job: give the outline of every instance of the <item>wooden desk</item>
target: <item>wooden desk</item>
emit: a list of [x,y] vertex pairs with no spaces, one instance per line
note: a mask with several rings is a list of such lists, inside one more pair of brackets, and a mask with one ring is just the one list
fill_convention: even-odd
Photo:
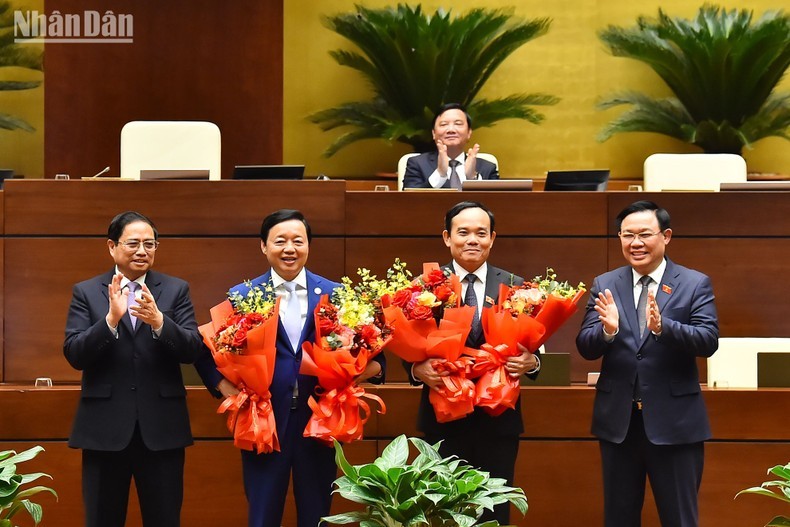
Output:
[[[790,258],[790,196],[781,192],[748,193],[510,192],[401,192],[347,191],[344,181],[308,181],[286,182],[239,181],[153,182],[10,180],[0,200],[5,232],[0,238],[3,299],[0,320],[4,333],[2,379],[14,383],[48,375],[57,381],[78,381],[79,375],[62,358],[63,333],[72,284],[110,269],[105,232],[112,215],[133,208],[151,216],[162,233],[162,244],[156,256],[156,269],[189,280],[199,323],[208,321],[208,309],[222,299],[228,286],[263,273],[267,267],[260,251],[258,233],[261,219],[276,208],[291,207],[303,210],[314,228],[309,268],[334,280],[363,266],[381,274],[398,256],[417,271],[424,261],[447,262],[450,254],[440,239],[445,211],[462,198],[483,201],[496,213],[497,237],[490,262],[530,279],[551,265],[561,278],[588,283],[598,274],[624,264],[613,220],[620,208],[637,199],[653,199],[671,212],[674,235],[667,253],[674,261],[707,273],[713,281],[722,336],[790,337],[790,321],[784,315],[790,291],[785,264]],[[597,371],[600,363],[584,361],[575,351],[574,339],[581,319],[580,311],[546,344],[549,351],[571,353],[571,381],[583,382],[588,371]],[[392,368],[392,380],[405,379],[400,368]],[[704,379],[705,362],[699,364]]]
[[[589,435],[594,389],[584,386],[560,388],[522,388],[522,408],[527,432],[522,436],[516,471],[516,484],[525,489],[531,507],[525,519],[513,516],[515,524],[530,526],[567,525],[581,517],[586,525],[602,525],[602,495],[598,442]],[[706,446],[706,463],[700,495],[701,527],[760,525],[784,510],[784,504],[753,496],[731,499],[739,490],[763,482],[768,467],[786,463],[790,445],[790,430],[778,424],[790,411],[790,389],[730,390],[703,390],[709,411],[714,437]],[[45,509],[44,524],[50,527],[75,527],[83,524],[80,490],[80,453],[65,446],[79,395],[78,386],[57,386],[51,389],[0,385],[0,450],[23,449],[41,443],[47,450],[25,466],[23,472],[44,471],[55,477],[51,484],[61,496],[58,502],[44,495],[40,500]],[[214,413],[218,403],[201,388],[189,388],[187,397],[196,444],[187,449],[183,526],[246,524],[246,506],[243,494],[239,456],[228,437],[223,417]],[[420,389],[404,385],[389,385],[370,389],[383,398],[389,408],[386,415],[373,417],[366,427],[366,439],[345,449],[354,464],[370,462],[396,434],[413,435]],[[652,497],[647,495],[643,526],[659,527]],[[283,525],[290,527],[295,525],[292,499],[290,494]],[[141,525],[135,498],[129,512],[129,525]],[[349,510],[353,506],[336,498],[332,512]]]

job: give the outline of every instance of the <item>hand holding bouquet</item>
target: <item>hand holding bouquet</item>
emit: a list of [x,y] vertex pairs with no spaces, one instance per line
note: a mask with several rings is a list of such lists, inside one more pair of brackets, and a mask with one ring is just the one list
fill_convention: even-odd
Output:
[[460,356],[466,351],[465,344],[474,316],[474,307],[460,306],[460,283],[457,275],[442,269],[435,263],[424,264],[423,274],[407,285],[382,298],[385,319],[393,326],[393,337],[387,348],[407,362],[417,363],[432,359],[431,366],[441,375],[442,385],[438,390],[431,390],[430,397],[438,422],[447,422],[464,417],[474,410],[474,385],[467,377],[471,365],[470,358]]
[[376,401],[381,407],[380,413],[386,413],[385,405],[379,397],[365,392],[364,388],[357,385],[357,379],[366,369],[371,359],[381,352],[389,337],[390,329],[384,322],[379,300],[381,283],[365,269],[359,269],[360,283],[354,287],[350,278],[344,277],[342,281],[343,286],[333,293],[331,303],[325,294],[315,311],[316,339],[314,343],[304,342],[303,347],[304,355],[300,372],[316,376],[318,380],[317,397],[311,396],[308,403],[313,412],[303,436],[316,438],[331,444],[333,438],[344,443],[362,438],[363,428],[370,415],[370,407],[365,398]]
[[482,322],[486,343],[475,354],[474,374],[479,375],[476,385],[476,405],[482,407],[491,415],[499,415],[507,409],[514,408],[520,392],[520,380],[507,374],[505,366],[509,358],[521,355],[518,343],[533,354],[576,311],[578,302],[586,290],[584,284],[573,287],[567,282],[558,282],[553,269],[549,268],[544,279],[539,276],[519,286],[509,287],[503,284],[500,288],[498,306],[483,309]]
[[234,437],[234,445],[245,450],[256,450],[261,454],[279,450],[279,446],[269,390],[274,370],[279,298],[275,301],[273,291],[251,286],[245,297],[237,293],[230,293],[229,298],[211,309],[211,322],[198,328],[211,352],[218,370],[227,379],[236,386],[240,393],[226,398],[219,406],[217,413],[229,412],[227,424]]

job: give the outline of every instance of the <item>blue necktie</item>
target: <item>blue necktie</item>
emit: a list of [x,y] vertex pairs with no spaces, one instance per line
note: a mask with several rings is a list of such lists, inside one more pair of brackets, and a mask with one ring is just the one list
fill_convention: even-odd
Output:
[[296,292],[297,284],[294,282],[284,282],[283,285],[289,293],[284,314],[281,309],[281,321],[285,329],[293,348],[294,352],[298,352],[298,347],[300,340],[302,329],[302,316],[300,303]]

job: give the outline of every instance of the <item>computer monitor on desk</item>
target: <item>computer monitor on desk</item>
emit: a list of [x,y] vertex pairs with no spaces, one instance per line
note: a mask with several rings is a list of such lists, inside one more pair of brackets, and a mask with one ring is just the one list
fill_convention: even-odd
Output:
[[234,167],[233,179],[250,180],[298,180],[303,179],[305,166],[303,165],[238,165]]
[[605,191],[606,189],[610,173],[609,169],[591,169],[589,170],[568,170],[548,171],[544,189],[546,191]]

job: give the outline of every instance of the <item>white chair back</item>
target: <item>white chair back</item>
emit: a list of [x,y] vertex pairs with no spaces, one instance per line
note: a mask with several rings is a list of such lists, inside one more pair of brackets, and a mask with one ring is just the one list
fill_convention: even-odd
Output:
[[644,163],[644,190],[651,192],[670,190],[703,191],[719,191],[721,182],[731,183],[746,182],[747,176],[746,163],[742,157],[734,154],[669,154],[662,153],[649,156]]
[[219,129],[215,123],[200,121],[133,121],[125,124],[121,132],[121,177],[139,179],[141,170],[209,170],[209,180],[221,180],[221,137]]
[[757,352],[790,352],[790,338],[719,338],[719,349],[712,356],[707,359],[707,382],[709,387],[750,388],[758,388]]

